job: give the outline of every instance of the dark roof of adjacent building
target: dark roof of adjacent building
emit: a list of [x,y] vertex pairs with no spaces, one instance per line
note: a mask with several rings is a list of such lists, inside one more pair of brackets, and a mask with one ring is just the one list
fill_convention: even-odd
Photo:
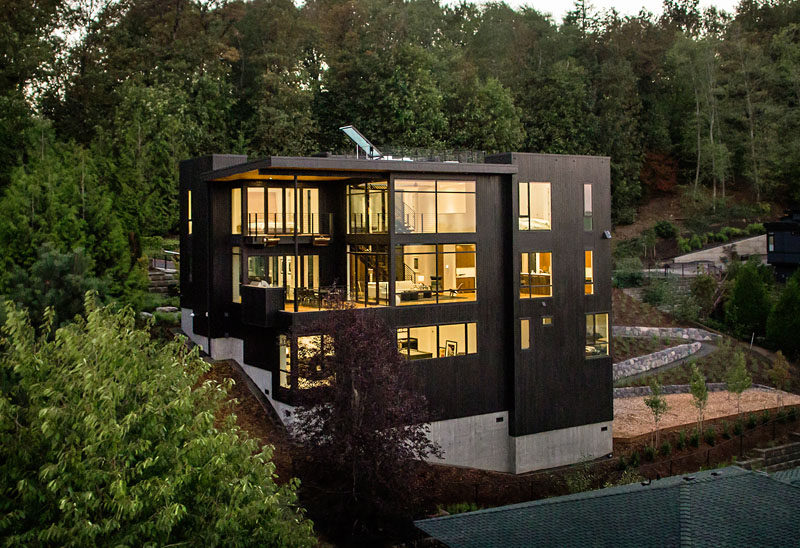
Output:
[[800,541],[800,468],[771,476],[733,466],[722,469],[654,480],[647,484],[639,483],[449,516],[416,521],[417,527],[450,547],[587,546],[796,546]]

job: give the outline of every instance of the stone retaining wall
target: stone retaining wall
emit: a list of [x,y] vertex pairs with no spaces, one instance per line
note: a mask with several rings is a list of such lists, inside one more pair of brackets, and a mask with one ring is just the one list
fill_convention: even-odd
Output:
[[[633,387],[614,388],[614,398],[642,397],[651,395],[651,390],[649,386],[637,386]],[[667,385],[662,387],[662,394],[675,394],[690,393],[690,385]],[[707,383],[708,392],[714,392],[725,391],[727,387],[726,383]],[[753,384],[750,388],[767,391],[774,391],[774,388],[758,384]]]
[[695,328],[674,328],[652,327],[626,326],[612,326],[612,335],[618,337],[631,337],[649,338],[651,337],[679,339],[697,341],[711,341],[718,340],[721,336],[703,329]]
[[615,381],[657,368],[687,357],[699,351],[702,345],[700,342],[693,342],[688,344],[684,344],[672,347],[643,356],[636,357],[613,364],[613,380]]

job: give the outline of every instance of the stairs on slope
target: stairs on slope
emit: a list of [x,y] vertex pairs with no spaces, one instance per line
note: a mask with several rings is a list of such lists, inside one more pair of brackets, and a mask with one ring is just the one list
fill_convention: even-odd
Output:
[[178,280],[174,273],[170,272],[166,272],[160,269],[151,269],[148,271],[149,285],[149,291],[153,293],[167,294],[170,293],[170,289],[178,285]]
[[786,444],[769,448],[757,448],[752,451],[748,460],[739,462],[738,465],[747,469],[755,469],[770,473],[795,468],[800,466],[800,434],[793,432],[790,436],[791,441]]

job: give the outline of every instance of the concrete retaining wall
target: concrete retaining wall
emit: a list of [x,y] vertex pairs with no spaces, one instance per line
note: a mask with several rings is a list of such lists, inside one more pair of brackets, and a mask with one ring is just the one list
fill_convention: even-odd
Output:
[[721,336],[703,329],[695,328],[675,328],[653,327],[625,326],[612,326],[612,335],[616,337],[627,337],[648,338],[652,337],[678,339],[696,341],[714,341],[720,339]]
[[649,354],[628,359],[618,363],[613,364],[613,380],[615,381],[657,368],[687,357],[699,351],[702,345],[699,341],[688,344],[679,345]]

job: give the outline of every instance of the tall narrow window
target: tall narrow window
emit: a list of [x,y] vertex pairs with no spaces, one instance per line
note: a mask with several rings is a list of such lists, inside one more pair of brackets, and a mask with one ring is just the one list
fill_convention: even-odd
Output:
[[188,226],[188,234],[192,234],[192,191],[189,189],[187,198],[188,206],[187,222]]
[[519,182],[519,230],[551,230],[551,187],[549,182]]
[[241,188],[231,188],[231,234],[241,234],[241,221],[242,213]]
[[590,250],[585,250],[585,282],[584,286],[586,295],[590,295],[593,294],[593,252]]
[[232,247],[232,302],[241,303],[240,284],[241,286],[241,256],[239,247]]
[[530,319],[520,319],[520,331],[521,339],[520,337],[521,345],[521,349],[525,350],[530,348]]
[[775,247],[774,246],[774,240],[775,236],[774,233],[768,233],[767,236],[767,242],[768,252],[774,252]]
[[589,231],[593,230],[593,223],[592,214],[593,210],[592,203],[592,184],[584,184],[583,200],[584,208],[583,218],[584,230]]
[[279,374],[279,385],[283,388],[290,388],[291,374],[291,347],[289,343],[289,338],[285,335],[279,335],[279,354],[278,358]]
[[609,339],[608,316],[607,312],[597,314],[586,314],[586,330],[585,353],[586,357],[609,356]]
[[520,285],[520,298],[539,298],[552,296],[552,253],[548,252],[531,252],[529,253],[522,253],[521,258]]
[[348,186],[349,221],[348,228],[350,234],[367,233],[386,233],[388,229],[388,223],[386,218],[388,199],[388,185],[386,181],[353,184]]
[[255,236],[266,234],[265,203],[265,189],[262,187],[247,187],[247,229],[248,235]]

